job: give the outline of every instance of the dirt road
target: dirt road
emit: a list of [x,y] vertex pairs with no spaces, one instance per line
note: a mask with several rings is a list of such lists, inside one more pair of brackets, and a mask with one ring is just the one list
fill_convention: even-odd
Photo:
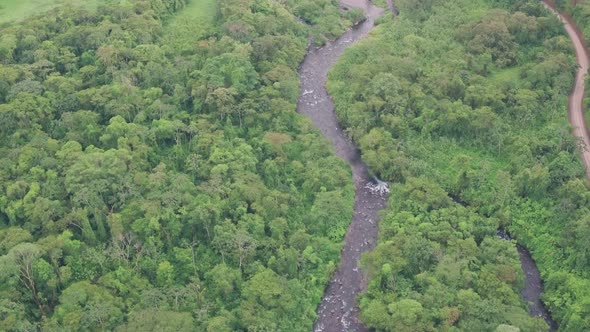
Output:
[[581,158],[588,178],[590,181],[590,139],[584,117],[583,101],[585,92],[585,80],[589,67],[589,60],[587,48],[585,46],[584,39],[580,31],[576,26],[571,18],[567,15],[559,13],[555,8],[553,2],[549,1],[542,1],[546,6],[561,19],[564,24],[565,29],[571,40],[574,46],[577,60],[579,67],[577,72],[574,86],[569,99],[569,118],[573,128],[573,135],[579,139],[582,145],[581,152]]

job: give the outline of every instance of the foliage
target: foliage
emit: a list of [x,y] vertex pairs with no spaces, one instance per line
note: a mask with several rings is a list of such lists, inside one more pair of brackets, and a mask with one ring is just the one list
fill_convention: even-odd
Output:
[[573,0],[568,1],[562,0],[553,1],[558,9],[565,10],[569,14],[576,23],[586,40],[586,41],[590,41],[590,6],[590,2],[586,0]]
[[94,10],[59,8],[48,14],[3,27],[0,31],[0,151],[4,156],[0,164],[0,330],[95,331],[215,331],[310,330],[324,286],[337,264],[343,235],[352,215],[353,197],[350,171],[309,123],[294,112],[298,89],[297,68],[304,55],[310,33],[325,39],[337,35],[351,22],[340,14],[335,2],[316,3],[322,10],[307,13],[319,21],[312,27],[297,21],[305,4],[259,0],[186,1],[180,0],[108,1]]

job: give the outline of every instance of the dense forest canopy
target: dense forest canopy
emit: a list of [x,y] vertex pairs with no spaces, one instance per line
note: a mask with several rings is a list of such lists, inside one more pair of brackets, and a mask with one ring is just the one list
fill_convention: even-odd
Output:
[[389,205],[380,224],[380,239],[376,250],[364,256],[362,263],[370,278],[368,291],[360,299],[361,317],[368,326],[380,331],[539,331],[548,329],[542,320],[529,317],[527,307],[520,297],[523,277],[514,243],[499,239],[495,232],[500,227],[508,229],[515,238],[531,250],[546,281],[544,299],[563,331],[586,331],[590,329],[590,255],[590,193],[567,120],[567,100],[576,67],[570,42],[563,31],[560,21],[535,1],[463,0],[399,1],[400,17],[383,19],[370,38],[349,49],[329,75],[328,89],[334,98],[339,118],[351,138],[360,146],[363,158],[376,175],[393,183]]
[[[359,10],[341,11],[337,0],[104,0],[81,7],[57,7],[39,15],[6,21],[0,25],[0,186],[0,331],[310,331],[325,284],[338,263],[343,236],[351,219],[354,196],[350,170],[308,121],[294,112],[299,90],[297,70],[311,41],[320,46],[363,18]],[[565,332],[590,330],[590,193],[566,119],[567,98],[576,66],[560,22],[534,0],[397,0],[400,18],[384,17],[371,37],[349,50],[330,74],[329,90],[334,97],[338,116],[374,174],[392,183],[389,207],[381,220],[379,245],[360,262],[369,278],[369,289],[359,300],[363,322],[379,331],[538,331],[548,329],[542,319],[530,317],[520,295],[523,279],[514,242],[497,239],[496,228],[503,227],[531,250],[546,281],[544,299]]]
[[310,33],[318,44],[339,34],[359,18],[358,12],[340,13],[336,1],[196,0],[146,0],[108,1],[90,9],[62,7],[0,28],[0,172],[0,331],[88,331],[109,330],[132,331],[272,331],[310,331],[322,290],[338,261],[342,237],[351,218],[353,194],[349,171],[309,123],[294,112],[299,85],[296,70],[305,53]]

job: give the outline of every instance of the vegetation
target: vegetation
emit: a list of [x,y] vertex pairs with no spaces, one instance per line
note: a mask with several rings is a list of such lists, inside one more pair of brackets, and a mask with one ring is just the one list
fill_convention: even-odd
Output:
[[0,24],[9,22],[22,20],[30,16],[41,14],[57,7],[66,6],[69,8],[75,7],[83,7],[89,9],[95,8],[100,1],[98,0],[87,0],[83,1],[67,0],[3,0],[0,4]]
[[573,18],[583,34],[587,42],[590,41],[590,2],[587,0],[556,0],[552,1],[556,6],[558,8],[565,11]]
[[546,281],[544,300],[564,331],[586,331],[590,329],[590,244],[590,192],[576,152],[577,142],[570,135],[566,106],[576,66],[571,45],[559,21],[536,1],[472,0],[399,1],[400,18],[381,20],[372,37],[350,48],[329,75],[328,88],[334,98],[338,115],[350,136],[360,146],[363,158],[376,175],[393,183],[388,207],[380,224],[380,240],[375,250],[363,257],[362,264],[370,278],[368,290],[360,299],[361,318],[370,327],[380,331],[547,331],[545,323],[538,318],[531,318],[519,294],[523,280],[514,243],[498,239],[496,229],[507,228],[516,239],[530,249]]
[[[219,33],[215,22],[217,14],[217,1],[213,0],[194,0],[187,3],[186,7],[169,20],[164,27],[162,44],[174,48],[172,49],[190,52],[192,45],[195,41],[212,37]],[[186,51],[183,47],[187,47]]]
[[182,0],[131,0],[106,2],[91,13],[84,9],[62,10],[9,25],[0,30],[0,155],[0,250],[0,331],[149,331],[310,331],[324,286],[338,261],[343,233],[351,219],[353,194],[350,171],[306,120],[295,113],[298,84],[296,70],[305,53],[310,32],[318,39],[336,36],[352,21],[340,17],[335,1],[282,2],[257,0],[195,1],[187,4]]

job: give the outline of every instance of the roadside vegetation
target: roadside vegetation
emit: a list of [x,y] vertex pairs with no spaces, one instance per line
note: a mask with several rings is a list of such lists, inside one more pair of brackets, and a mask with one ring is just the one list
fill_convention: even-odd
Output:
[[197,0],[129,0],[104,2],[93,11],[65,7],[0,28],[0,280],[0,330],[5,331],[254,331],[310,331],[325,284],[338,262],[342,239],[352,215],[353,193],[350,171],[308,121],[294,112],[299,91],[297,69],[305,53],[311,33],[318,42],[338,35],[351,24],[350,14],[342,18],[335,1]]
[[554,0],[550,2],[555,4],[557,8],[566,12],[573,18],[583,34],[587,43],[590,42],[590,1],[586,0]]
[[348,49],[329,75],[328,89],[334,98],[339,119],[352,139],[360,146],[363,158],[376,175],[392,183],[389,206],[380,223],[380,239],[376,249],[363,257],[362,264],[370,279],[368,290],[359,300],[362,320],[371,328],[382,331],[539,331],[549,329],[541,319],[529,317],[527,306],[519,295],[524,280],[514,242],[500,240],[496,234],[498,228],[506,228],[516,240],[531,250],[545,281],[544,300],[563,331],[585,331],[590,329],[590,211],[590,193],[567,119],[567,101],[576,67],[572,47],[559,21],[536,1],[453,0],[411,1],[395,1],[402,14],[397,18],[383,19],[370,38]]

